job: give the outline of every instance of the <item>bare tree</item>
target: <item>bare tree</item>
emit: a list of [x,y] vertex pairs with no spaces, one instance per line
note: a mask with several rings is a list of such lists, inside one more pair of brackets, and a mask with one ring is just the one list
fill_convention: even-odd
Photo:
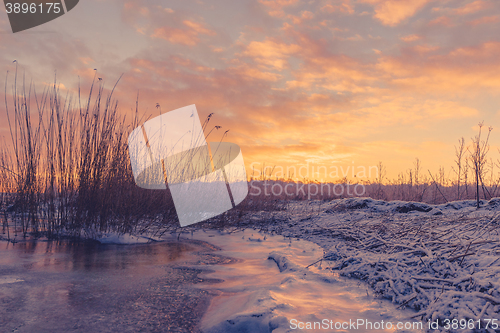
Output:
[[468,179],[469,169],[469,160],[467,157],[465,160],[463,175],[464,177],[465,194],[465,198],[468,199],[469,197],[468,187],[469,187]]
[[427,186],[425,178],[425,176],[422,183],[421,168],[421,164],[419,158],[416,158],[414,164],[414,180],[416,192],[415,196],[415,200],[420,202],[423,201],[423,197],[425,192],[427,188]]
[[377,182],[378,186],[377,193],[377,198],[379,199],[383,199],[384,195],[383,194],[382,186],[383,180],[386,174],[386,169],[382,162],[380,161],[378,164],[377,169],[378,173],[377,174]]
[[480,196],[479,192],[480,184],[483,191],[483,195],[486,200],[486,192],[488,192],[484,185],[483,181],[483,177],[486,171],[485,168],[487,160],[487,154],[489,150],[489,146],[488,143],[490,134],[493,128],[491,127],[488,128],[488,133],[485,140],[481,140],[481,136],[482,132],[483,122],[479,122],[479,131],[478,135],[472,138],[472,150],[470,153],[470,157],[473,171],[475,176],[476,184],[476,196],[477,208],[481,207],[480,206]]
[[460,200],[460,187],[463,174],[462,172],[463,164],[462,160],[464,156],[465,143],[465,139],[462,137],[463,138],[459,139],[459,143],[458,148],[456,145],[455,148],[455,152],[456,158],[455,163],[457,168],[458,169],[454,170],[457,175],[457,200]]
[[[429,169],[428,172],[438,192],[440,193],[444,200],[444,202],[448,202],[447,198],[446,197],[442,192],[440,188],[441,184],[441,180],[440,183],[436,182],[436,180],[432,175],[432,174]],[[439,180],[442,176],[444,173],[444,167],[443,169],[440,165],[439,172],[439,174],[435,177]],[[433,203],[437,203],[437,196],[436,192],[434,192],[434,196]]]

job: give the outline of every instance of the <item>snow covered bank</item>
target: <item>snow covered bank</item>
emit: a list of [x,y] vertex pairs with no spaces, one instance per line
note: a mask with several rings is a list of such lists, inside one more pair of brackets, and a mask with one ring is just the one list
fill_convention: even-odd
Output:
[[[271,332],[275,333],[294,332],[356,332],[368,332],[362,325],[355,329],[349,329],[348,323],[358,323],[360,319],[365,323],[385,323],[384,329],[378,329],[377,332],[424,332],[416,327],[410,330],[397,329],[396,325],[424,325],[417,319],[411,319],[412,311],[399,310],[387,300],[374,296],[366,284],[353,279],[347,279],[315,267],[305,268],[311,263],[323,257],[324,251],[316,244],[301,240],[292,240],[279,235],[260,234],[252,230],[234,232],[198,231],[191,235],[183,236],[209,242],[223,249],[219,254],[242,260],[231,264],[212,266],[214,272],[202,275],[203,278],[224,280],[216,284],[198,284],[201,289],[215,289],[221,294],[213,300],[201,323],[201,330],[205,333]],[[336,329],[334,325],[343,326],[348,329]],[[387,323],[393,323],[393,328],[387,328]]]
[[[312,203],[298,202],[290,206],[291,213],[285,216],[282,223],[275,223],[269,231],[275,231],[287,236],[310,240],[322,246],[326,251],[322,261],[332,272],[366,281],[377,292],[402,308],[407,307],[418,311],[413,317],[428,320],[439,319],[441,324],[452,319],[477,321],[473,329],[466,328],[460,332],[473,331],[494,332],[490,321],[489,329],[484,328],[488,319],[498,319],[500,310],[500,198],[481,202],[482,208],[476,210],[474,201],[460,201],[437,205],[396,201],[388,202],[366,198],[351,198],[327,203],[316,203],[316,208],[310,209]],[[477,320],[481,320],[482,329],[478,329]]]

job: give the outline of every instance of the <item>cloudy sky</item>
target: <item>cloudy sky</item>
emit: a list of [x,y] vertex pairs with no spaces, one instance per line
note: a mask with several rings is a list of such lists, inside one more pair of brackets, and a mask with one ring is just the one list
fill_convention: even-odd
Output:
[[[493,127],[491,158],[500,158],[500,33],[500,2],[493,0],[312,0],[238,0],[158,1],[83,0],[67,14],[44,25],[16,34],[11,33],[6,11],[0,10],[0,74],[14,71],[16,59],[20,69],[40,90],[57,76],[62,88],[74,93],[80,81],[84,88],[91,83],[96,67],[105,87],[111,88],[122,73],[117,90],[120,112],[131,113],[138,93],[141,110],[154,116],[160,113],[155,107],[158,102],[164,112],[195,103],[201,119],[214,112],[212,124],[223,128],[209,138],[218,142],[223,130],[230,129],[226,140],[240,145],[250,174],[250,165],[303,166],[362,166],[368,167],[382,161],[391,179],[412,166],[415,158],[419,158],[424,169],[436,172],[441,165],[450,173],[454,157],[454,146],[462,135],[468,143],[476,132],[479,121]],[[326,180],[327,175],[309,175],[311,179]],[[1,121],[0,135],[7,135],[6,129]],[[0,117],[5,118],[2,101]]]

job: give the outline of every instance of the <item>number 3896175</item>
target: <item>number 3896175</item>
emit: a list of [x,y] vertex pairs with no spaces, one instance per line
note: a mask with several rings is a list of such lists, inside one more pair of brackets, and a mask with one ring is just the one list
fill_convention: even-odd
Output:
[[61,12],[61,8],[60,3],[42,3],[38,4],[34,3],[6,3],[6,8],[7,14],[13,13],[18,14],[22,13],[25,14],[29,13],[33,14],[40,13],[40,14],[45,13],[53,13],[57,14]]

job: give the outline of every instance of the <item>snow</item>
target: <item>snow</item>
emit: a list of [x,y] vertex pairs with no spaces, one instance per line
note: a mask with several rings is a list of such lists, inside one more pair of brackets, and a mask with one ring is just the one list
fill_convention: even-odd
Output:
[[[219,296],[215,297],[201,322],[201,330],[206,333],[263,332],[283,333],[288,332],[323,332],[326,330],[293,329],[292,320],[302,323],[320,323],[324,320],[335,322],[355,321],[359,319],[378,322],[418,322],[409,318],[415,312],[406,310],[399,310],[390,302],[373,295],[366,284],[352,279],[346,279],[326,270],[315,267],[305,267],[322,258],[325,253],[321,247],[311,242],[291,239],[278,235],[271,235],[247,229],[248,230],[223,232],[213,231],[197,231],[180,237],[207,241],[223,249],[217,254],[240,259],[232,264],[212,266],[213,272],[202,274],[201,278],[220,279],[221,283],[203,283],[196,285],[203,289],[216,290]],[[417,330],[406,331],[402,330],[386,329],[379,332],[424,332]],[[337,330],[342,333],[352,330]]]
[[8,276],[0,276],[0,285],[3,284],[8,284],[22,282],[25,281],[19,277],[15,276],[11,276],[7,275]]
[[[318,264],[328,271],[367,282],[375,292],[400,307],[414,310],[412,317],[426,321],[437,319],[441,324],[447,319],[497,319],[500,308],[500,201],[497,197],[489,201],[481,200],[481,208],[476,208],[476,202],[471,200],[457,201],[439,205],[397,201],[388,202],[366,198],[349,198],[327,202],[296,202],[289,204],[286,211],[272,216],[273,223],[259,225],[268,232],[276,232],[286,236],[308,240],[320,245],[325,250],[325,254]],[[286,260],[272,254],[280,269],[286,269],[289,264]],[[258,220],[258,213],[253,216],[254,221]],[[475,331],[465,329],[460,332]]]

